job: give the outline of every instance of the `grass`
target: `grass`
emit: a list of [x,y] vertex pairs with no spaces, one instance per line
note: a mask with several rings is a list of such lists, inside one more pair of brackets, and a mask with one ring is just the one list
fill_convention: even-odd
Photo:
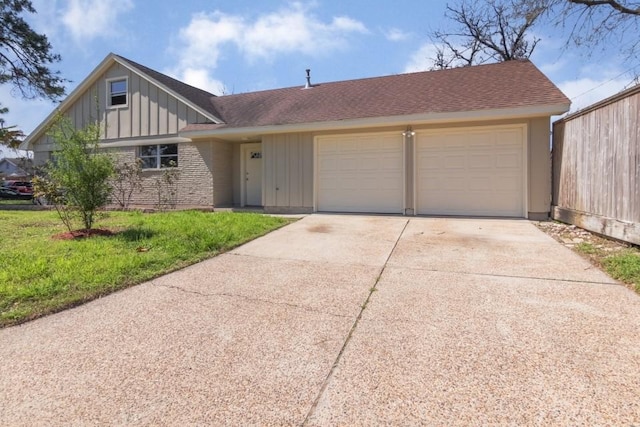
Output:
[[605,269],[614,279],[633,285],[637,293],[640,293],[640,251],[637,249],[627,249],[617,254],[604,258],[602,262]]
[[592,243],[586,242],[582,242],[575,246],[575,250],[583,254],[588,255],[597,255],[600,251],[599,249],[595,247]]
[[146,214],[135,212],[113,212],[96,224],[96,228],[107,228],[118,233],[114,235],[72,240],[55,240],[52,236],[66,231],[53,211],[0,211],[0,327],[16,324],[71,307],[107,294],[142,282],[224,252],[288,223],[286,219],[250,213],[209,213],[192,211]]
[[576,251],[586,256],[593,262],[609,274],[613,278],[632,286],[636,292],[640,293],[640,250],[636,247],[625,248],[614,252],[609,252],[590,243],[584,242],[575,246]]
[[33,201],[31,200],[20,200],[4,199],[0,199],[0,205],[33,205]]

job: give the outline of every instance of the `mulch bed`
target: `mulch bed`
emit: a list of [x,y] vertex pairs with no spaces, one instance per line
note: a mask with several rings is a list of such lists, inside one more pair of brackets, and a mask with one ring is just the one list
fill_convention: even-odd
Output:
[[69,232],[60,233],[52,236],[53,239],[58,240],[72,240],[77,239],[88,238],[98,236],[111,236],[117,233],[107,229],[84,229],[82,230],[76,230]]

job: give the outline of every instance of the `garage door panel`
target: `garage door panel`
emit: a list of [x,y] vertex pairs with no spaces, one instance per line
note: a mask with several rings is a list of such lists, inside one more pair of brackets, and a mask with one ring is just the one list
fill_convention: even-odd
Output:
[[440,167],[447,169],[460,169],[465,167],[466,163],[466,157],[463,152],[459,154],[444,156],[441,158],[441,162],[442,162]]
[[[318,160],[319,168],[317,178],[318,182],[317,209],[321,211],[402,213],[404,194],[404,161],[402,136],[395,134],[335,136],[335,137],[318,137]],[[330,169],[321,167],[329,160],[332,166]]]
[[470,191],[477,192],[486,192],[494,186],[493,181],[494,181],[492,177],[480,176],[471,179],[468,187]]
[[479,131],[455,131],[450,134],[442,133],[430,133],[418,134],[416,138],[416,209],[419,214],[470,215],[511,216],[524,216],[524,139],[522,129],[499,129],[495,128]]
[[470,171],[484,171],[488,169],[494,168],[495,164],[495,159],[489,156],[485,155],[479,156],[472,156],[472,161],[468,162],[467,167]]
[[521,191],[522,187],[522,182],[519,180],[513,180],[509,177],[498,177],[494,179],[493,188],[498,192],[507,192],[512,193],[516,192]]
[[512,154],[498,154],[495,160],[495,167],[502,169],[508,169],[507,168],[520,170],[522,168],[521,163],[521,155],[514,153]]

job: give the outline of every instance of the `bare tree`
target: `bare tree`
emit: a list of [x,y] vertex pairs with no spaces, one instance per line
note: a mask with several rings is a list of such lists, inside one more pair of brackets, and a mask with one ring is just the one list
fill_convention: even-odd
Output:
[[437,48],[432,69],[439,69],[528,58],[533,52],[539,40],[528,33],[546,9],[539,2],[522,0],[488,0],[483,2],[464,0],[460,0],[456,5],[447,5],[445,16],[455,24],[452,31],[436,30],[430,35]]
[[546,20],[566,31],[566,47],[573,46],[580,47],[589,54],[598,48],[609,49],[613,48],[633,62],[637,62],[640,51],[640,1],[616,0],[518,0],[523,8],[536,7],[544,9]]
[[119,161],[114,165],[114,174],[111,179],[112,193],[112,198],[118,205],[121,209],[128,210],[134,192],[142,188],[142,163],[140,159],[130,163]]

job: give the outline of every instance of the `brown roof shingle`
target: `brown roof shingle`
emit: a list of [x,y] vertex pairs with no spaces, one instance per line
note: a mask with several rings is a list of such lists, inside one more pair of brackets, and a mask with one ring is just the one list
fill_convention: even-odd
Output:
[[294,124],[419,114],[476,111],[547,105],[566,104],[570,102],[554,84],[527,59],[500,63],[436,71],[423,72],[320,84],[308,89],[297,87],[215,97],[211,98],[214,108],[229,127],[255,127],[273,125]]
[[175,92],[181,96],[215,117],[220,118],[219,114],[210,100],[216,96],[208,92],[182,82],[129,59],[119,55],[115,55],[120,59],[128,63],[142,72]]

